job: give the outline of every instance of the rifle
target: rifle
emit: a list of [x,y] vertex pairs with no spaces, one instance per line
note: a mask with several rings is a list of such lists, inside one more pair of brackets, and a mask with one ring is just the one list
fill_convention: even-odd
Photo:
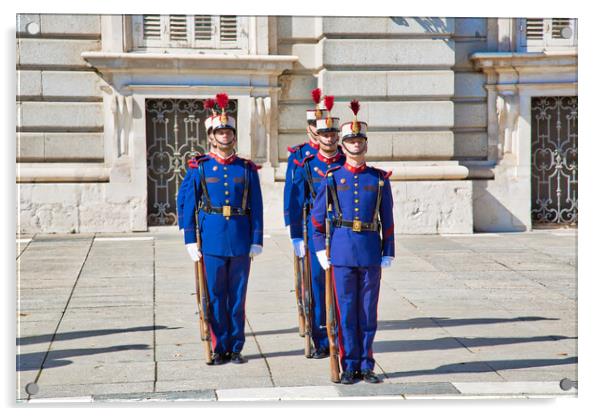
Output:
[[[333,291],[334,278],[332,265],[325,271],[325,290],[326,318],[326,322],[329,345],[330,359],[330,365],[331,381],[335,383],[340,383],[340,372],[338,347],[335,341],[338,325],[334,310],[335,306],[334,305],[335,299]],[[330,259],[330,244],[331,220],[327,211],[326,218],[326,254],[328,259]]]
[[305,333],[305,356],[309,359],[311,356],[312,328],[312,306],[313,302],[312,295],[311,270],[310,265],[310,255],[308,241],[308,229],[307,224],[308,206],[304,206],[303,213],[303,239],[306,250],[306,254],[303,258],[302,263],[302,272],[303,310]]
[[295,293],[297,305],[299,326],[299,336],[304,338],[305,334],[305,320],[303,302],[302,280],[303,278],[303,268],[302,259],[294,254],[294,283]]
[[[210,334],[209,307],[210,301],[206,281],[204,260],[202,256],[195,264],[195,277],[196,297],[199,314],[199,319],[201,339],[204,345],[206,364],[213,364],[212,352],[213,353]],[[196,233],[196,241],[199,252],[201,251],[201,245],[200,232],[198,224],[198,205],[195,209]],[[196,191],[196,185],[194,189]]]

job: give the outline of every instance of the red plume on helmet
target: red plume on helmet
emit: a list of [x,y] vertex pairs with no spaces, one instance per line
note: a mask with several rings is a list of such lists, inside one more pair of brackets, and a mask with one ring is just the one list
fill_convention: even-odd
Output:
[[357,120],[357,114],[359,111],[360,107],[360,103],[356,100],[352,100],[350,103],[350,107],[354,115],[354,119],[352,123],[352,129],[353,133],[357,134],[360,130],[359,124]]
[[357,113],[358,113],[360,108],[360,104],[359,101],[355,100],[352,100],[350,103],[350,107],[355,117],[356,116],[357,118]]
[[224,110],[227,107],[229,99],[228,95],[225,93],[220,93],[216,95],[216,100],[219,107]]
[[325,96],[324,98],[324,102],[325,106],[329,113],[332,109],[334,104],[334,96]]
[[311,91],[312,98],[315,104],[315,118],[318,119],[322,118],[322,112],[320,109],[319,105],[321,98],[321,90],[320,88],[316,88]]
[[216,96],[216,100],[219,107],[221,108],[222,112],[220,119],[221,123],[226,124],[228,120],[227,117],[225,110],[228,105],[228,103],[229,99],[227,94],[225,93],[218,93]]
[[330,113],[333,107],[334,103],[334,96],[325,96],[324,99],[324,104],[328,112],[328,115],[326,119],[326,125],[328,128],[332,127],[332,119],[330,115]]
[[321,99],[321,90],[320,88],[316,88],[312,90],[311,95],[312,93],[312,98],[315,104],[318,105]]
[[216,112],[214,107],[215,107],[216,102],[214,99],[210,98],[204,100],[203,107],[204,105],[204,109],[211,110],[213,115],[215,115]]

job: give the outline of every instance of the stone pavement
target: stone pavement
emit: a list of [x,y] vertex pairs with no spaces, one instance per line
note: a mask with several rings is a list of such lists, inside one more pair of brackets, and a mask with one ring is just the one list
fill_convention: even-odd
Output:
[[171,226],[134,234],[17,235],[17,397],[19,401],[69,400],[98,401],[125,400],[272,400],[364,397],[379,398],[448,397],[533,397],[555,395],[576,395],[576,389],[563,390],[558,386],[561,379],[577,380],[577,323],[576,230],[542,230],[524,233],[457,235],[396,235],[396,258],[391,269],[384,270],[378,309],[379,325],[374,345],[376,369],[385,382],[375,386],[361,382],[351,386],[335,385],[329,381],[328,361],[303,358],[303,343],[298,334],[290,242],[282,230],[266,234],[264,253],[253,261],[246,304],[247,336],[244,352],[249,361],[246,365],[208,366],[204,364],[194,293],[193,265],[186,254],[180,232]]

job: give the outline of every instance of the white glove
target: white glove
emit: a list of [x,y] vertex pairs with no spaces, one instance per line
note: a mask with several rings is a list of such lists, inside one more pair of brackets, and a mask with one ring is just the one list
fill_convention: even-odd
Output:
[[188,243],[190,244],[186,244],[186,248],[190,257],[191,257],[192,261],[195,262],[199,261],[202,256],[202,255],[198,249],[196,243]]
[[321,266],[324,270],[327,270],[330,266],[330,262],[327,257],[326,252],[326,250],[320,250],[322,251],[317,251],[316,254],[318,260]]
[[294,250],[295,255],[300,258],[303,258],[305,255],[305,247],[303,239],[298,238],[294,238],[293,240],[292,238],[292,243]]
[[252,244],[250,248],[250,251],[249,256],[252,258],[262,253],[262,246],[254,244]]
[[394,258],[395,257],[387,256],[383,256],[382,259],[381,264],[381,268],[389,268],[391,265],[392,261]]

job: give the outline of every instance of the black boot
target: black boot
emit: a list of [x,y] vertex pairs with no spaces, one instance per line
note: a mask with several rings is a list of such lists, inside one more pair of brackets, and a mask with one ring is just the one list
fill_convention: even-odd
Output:
[[237,364],[242,364],[248,362],[240,352],[233,352],[231,356],[231,362]]
[[214,353],[213,356],[213,364],[216,365],[220,365],[226,363],[225,354],[221,353]]
[[376,384],[376,383],[380,383],[381,381],[372,370],[363,370],[361,373],[363,380],[369,383]]
[[354,384],[354,372],[352,371],[344,371],[341,376],[341,384],[348,384],[346,385]]
[[328,357],[329,357],[329,349],[325,348],[319,348],[312,354],[312,358],[317,359],[322,359]]

